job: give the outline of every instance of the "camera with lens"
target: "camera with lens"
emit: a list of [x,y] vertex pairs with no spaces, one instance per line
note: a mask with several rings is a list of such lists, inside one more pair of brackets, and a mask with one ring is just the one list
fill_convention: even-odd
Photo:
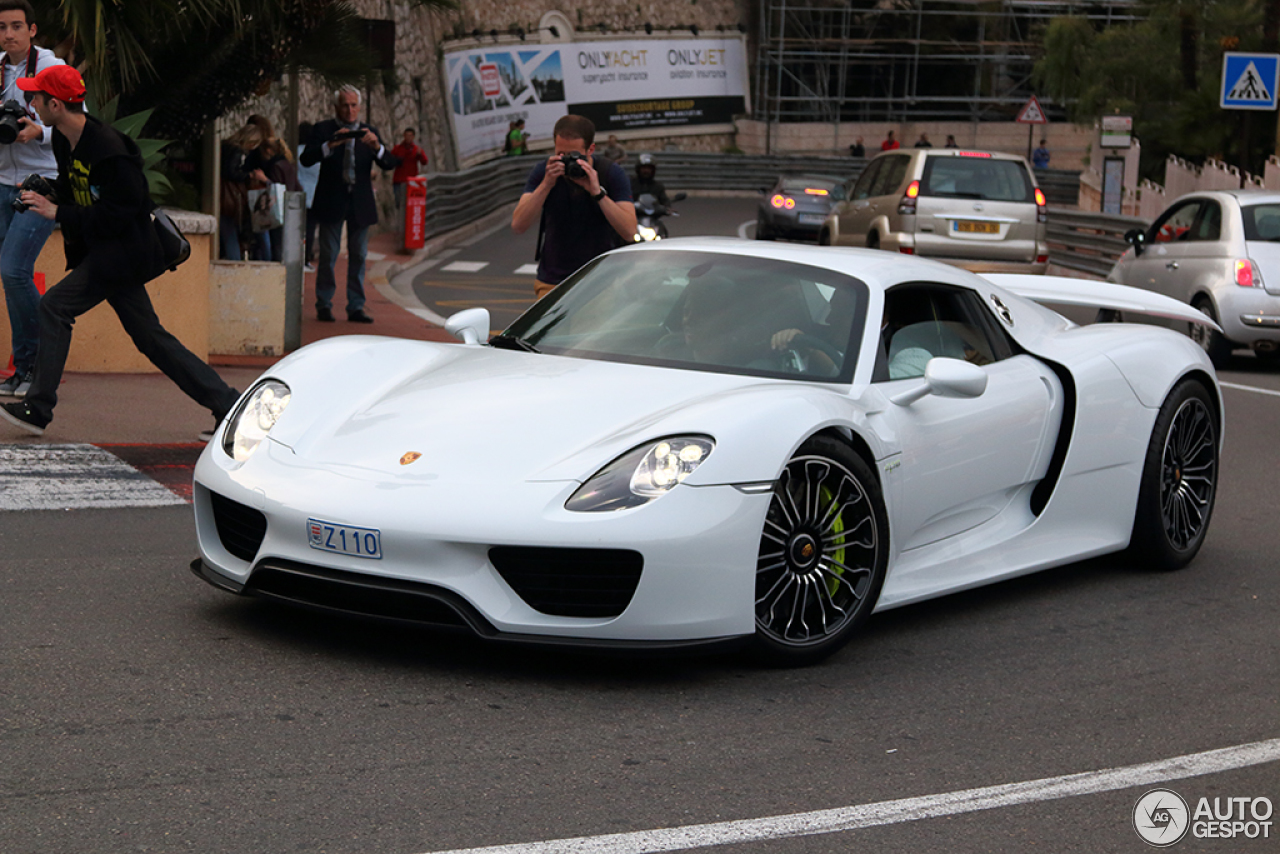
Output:
[[18,213],[26,212],[31,206],[21,201],[20,195],[22,191],[31,191],[47,197],[52,201],[56,199],[55,190],[48,180],[36,173],[32,173],[25,178],[19,188],[19,195],[15,196],[11,204],[12,209]]
[[0,144],[12,144],[17,138],[22,128],[22,124],[19,120],[28,116],[22,104],[14,99],[9,99],[0,104]]
[[587,161],[589,156],[576,152],[568,152],[561,155],[561,159],[565,166],[565,175],[570,178],[582,178],[586,177],[586,173],[581,164],[581,161]]

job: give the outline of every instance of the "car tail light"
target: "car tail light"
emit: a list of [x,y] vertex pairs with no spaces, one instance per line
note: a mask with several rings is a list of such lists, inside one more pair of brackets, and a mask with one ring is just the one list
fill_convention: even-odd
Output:
[[900,246],[898,251],[902,254],[913,255],[914,253],[914,247],[910,246]]
[[779,194],[773,197],[770,201],[773,207],[781,209],[781,208],[792,209],[795,205],[795,200],[787,196]]
[[957,156],[967,157],[990,158],[992,156],[989,152],[969,151],[958,151]]
[[1036,188],[1034,192],[1035,199],[1037,206],[1037,221],[1042,223],[1047,222],[1047,199],[1041,188]]
[[1235,262],[1235,280],[1237,285],[1244,287],[1262,287],[1261,277],[1256,268],[1250,260],[1246,259],[1240,259]]
[[920,182],[914,179],[908,186],[899,204],[898,210],[898,214],[903,215],[914,215],[916,212],[916,205],[920,190]]
[[1037,255],[1036,259],[1036,263],[1046,263],[1049,258],[1048,254],[1040,254],[1042,255]]
[[808,195],[825,196],[829,195],[829,191],[821,188],[806,188],[804,192]]

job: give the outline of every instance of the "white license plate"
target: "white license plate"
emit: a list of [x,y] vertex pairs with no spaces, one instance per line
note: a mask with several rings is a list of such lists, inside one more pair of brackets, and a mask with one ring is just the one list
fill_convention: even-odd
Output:
[[363,528],[337,524],[309,518],[307,524],[308,545],[313,549],[364,558],[381,559],[380,534],[379,529]]
[[825,215],[819,214],[798,214],[798,220],[800,224],[809,225],[820,225],[824,223],[826,218]]

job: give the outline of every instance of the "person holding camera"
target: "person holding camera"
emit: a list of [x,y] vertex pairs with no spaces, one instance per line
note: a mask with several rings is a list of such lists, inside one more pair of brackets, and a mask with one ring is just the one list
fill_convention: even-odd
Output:
[[[44,125],[53,128],[52,145],[58,167],[56,199],[27,188],[18,195],[31,213],[61,225],[69,273],[45,293],[39,304],[39,337],[33,381],[25,400],[0,405],[0,418],[30,434],[40,436],[51,421],[76,319],[104,301],[109,304],[139,351],[195,401],[212,412],[216,425],[224,419],[240,395],[160,324],[144,285],[164,271],[167,261],[150,214],[154,209],[138,145],[132,139],[84,112],[85,87],[80,73],[68,65],[55,65],[18,81]],[[214,431],[205,431],[200,437],[207,441]]]
[[32,44],[37,31],[33,8],[28,0],[0,0],[0,46],[4,51],[2,105],[0,109],[0,274],[10,323],[14,374],[0,385],[0,396],[21,397],[28,393],[35,364],[38,335],[37,311],[41,295],[34,283],[34,266],[55,224],[35,213],[25,212],[22,204],[14,205],[23,182],[32,174],[51,180],[56,179],[57,167],[51,146],[52,129],[42,126],[25,102],[16,82],[22,77],[32,77],[48,67],[65,64],[50,51]]
[[324,322],[333,322],[332,302],[336,292],[335,268],[344,224],[347,228],[346,312],[349,322],[372,323],[374,319],[365,312],[364,280],[369,227],[379,222],[371,175],[374,162],[385,171],[394,169],[399,161],[385,147],[376,128],[359,120],[361,97],[359,90],[348,85],[335,92],[335,118],[316,123],[298,161],[303,167],[321,163],[312,206],[319,228],[319,261],[315,286],[317,319]]
[[540,223],[535,296],[539,299],[585,263],[606,251],[632,242],[636,229],[636,219],[628,178],[622,167],[594,153],[594,125],[588,118],[570,114],[559,119],[553,129],[555,151],[548,159],[535,165],[528,177],[524,191],[513,213],[512,230],[521,235],[536,223]]

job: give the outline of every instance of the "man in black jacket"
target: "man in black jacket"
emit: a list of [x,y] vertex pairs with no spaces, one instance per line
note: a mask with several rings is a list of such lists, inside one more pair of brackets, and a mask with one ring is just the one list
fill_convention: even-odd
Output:
[[342,228],[346,224],[348,236],[347,295],[346,309],[349,322],[371,323],[373,319],[365,312],[364,279],[369,227],[379,222],[370,172],[374,163],[385,170],[394,169],[399,162],[384,146],[376,128],[358,120],[361,98],[359,90],[346,85],[335,94],[335,118],[319,122],[314,127],[299,158],[300,166],[321,165],[311,209],[319,223],[319,261],[316,280],[316,307],[318,320],[333,322],[332,301],[336,292],[335,263],[339,252]]
[[[32,386],[25,400],[0,407],[0,418],[33,435],[41,435],[51,420],[58,387],[70,347],[74,320],[105,300],[110,304],[137,348],[185,393],[214,414],[215,426],[227,415],[239,396],[204,362],[189,351],[159,323],[144,285],[164,270],[163,254],[151,221],[152,204],[137,144],[83,111],[85,88],[79,73],[69,65],[57,65],[18,81],[45,125],[53,128],[52,143],[58,166],[56,201],[29,189],[18,196],[32,211],[61,225],[69,273],[42,297],[39,309],[39,343]],[[200,434],[207,441],[213,431]]]

